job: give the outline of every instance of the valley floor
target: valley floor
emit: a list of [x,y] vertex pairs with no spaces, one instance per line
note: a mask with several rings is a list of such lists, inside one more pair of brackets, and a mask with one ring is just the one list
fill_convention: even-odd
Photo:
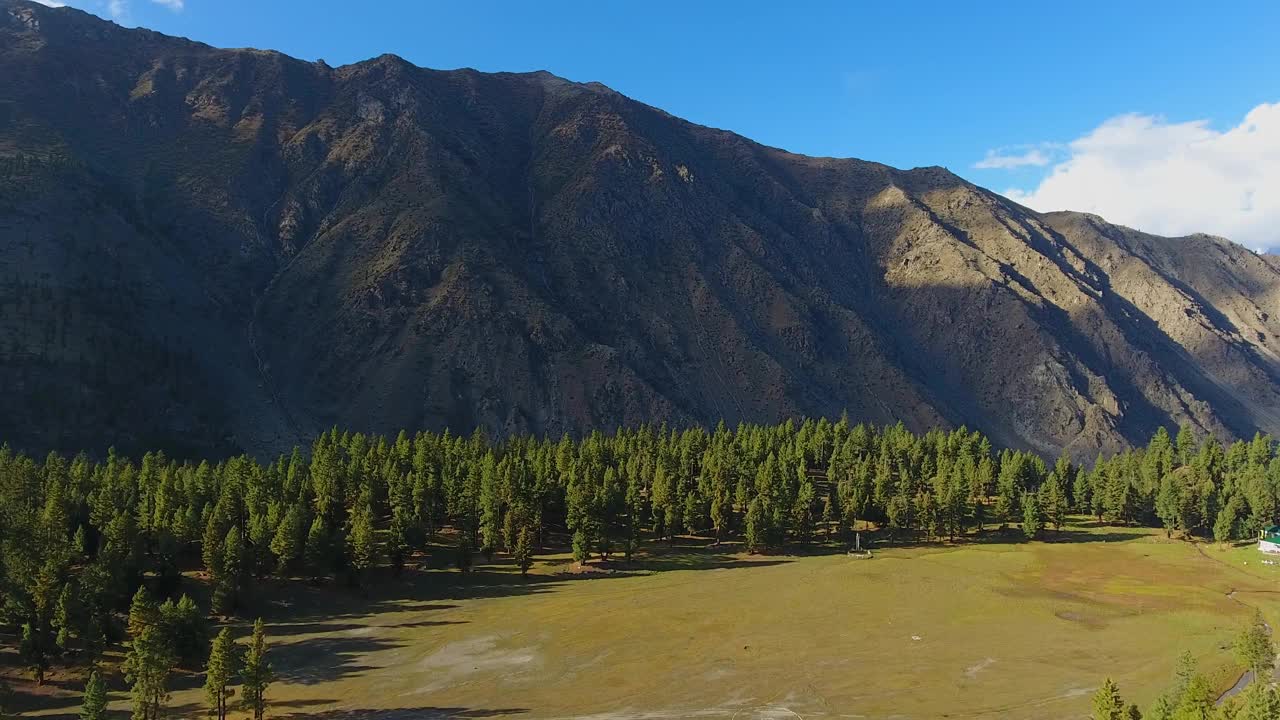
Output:
[[[629,567],[573,574],[568,556],[544,557],[527,580],[503,562],[481,565],[470,576],[434,567],[377,585],[368,595],[293,584],[275,587],[276,597],[261,597],[279,680],[270,690],[270,716],[368,720],[511,717],[607,720],[685,718],[1084,718],[1091,694],[1105,675],[1114,678],[1127,698],[1144,706],[1171,682],[1177,656],[1188,649],[1223,691],[1239,678],[1231,657],[1230,640],[1258,607],[1274,623],[1280,616],[1280,566],[1266,565],[1252,546],[1228,548],[1166,539],[1161,531],[1097,526],[1084,520],[1040,543],[975,542],[878,548],[870,561],[838,553],[758,557],[693,541],[655,547]],[[199,678],[193,677],[171,699],[177,715],[203,716]],[[32,715],[71,717],[76,709],[71,698],[66,707],[48,706]]]

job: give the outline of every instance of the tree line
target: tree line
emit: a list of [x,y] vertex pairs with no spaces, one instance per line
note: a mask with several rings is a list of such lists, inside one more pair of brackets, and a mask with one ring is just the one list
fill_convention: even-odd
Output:
[[[376,569],[399,574],[416,554],[449,551],[459,570],[468,571],[476,554],[504,553],[526,572],[539,552],[568,546],[580,562],[619,556],[628,561],[641,545],[691,534],[740,543],[747,552],[771,552],[790,544],[847,540],[854,529],[874,527],[889,535],[922,540],[953,539],[1002,527],[1032,537],[1061,530],[1069,513],[1095,515],[1100,521],[1161,526],[1172,532],[1229,540],[1248,537],[1274,522],[1280,502],[1280,463],[1275,442],[1265,435],[1227,445],[1184,428],[1174,436],[1160,428],[1148,445],[1077,466],[1066,455],[1050,462],[1032,452],[994,448],[988,437],[965,428],[912,433],[900,425],[882,427],[823,419],[708,429],[645,426],[570,438],[421,432],[389,438],[333,429],[318,436],[311,446],[263,463],[244,455],[217,461],[178,461],[154,451],[135,461],[109,451],[104,459],[51,453],[42,460],[0,447],[0,627],[22,638],[23,657],[38,682],[51,662],[91,662],[108,646],[134,636],[121,621],[141,586],[162,600],[159,615],[174,619],[233,614],[243,608],[261,579],[271,575],[364,584]],[[201,573],[213,587],[209,609],[178,597],[184,571]]]

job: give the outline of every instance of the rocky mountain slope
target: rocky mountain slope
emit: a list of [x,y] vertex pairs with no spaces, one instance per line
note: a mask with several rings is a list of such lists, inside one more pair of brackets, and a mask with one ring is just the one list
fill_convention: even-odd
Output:
[[276,451],[331,424],[376,431],[421,427],[553,433],[644,422],[705,423],[825,414],[922,427],[969,424],[1006,443],[1081,457],[1143,439],[1157,426],[1184,423],[1227,437],[1280,429],[1280,265],[1220,238],[1156,238],[1076,213],[1037,214],[935,167],[903,171],[864,161],[799,156],[686,122],[595,84],[575,84],[550,75],[426,70],[389,55],[339,69],[258,50],[222,50],[144,30],[127,30],[75,10],[0,0],[0,398],[0,437],[26,449],[160,446],[191,454]]

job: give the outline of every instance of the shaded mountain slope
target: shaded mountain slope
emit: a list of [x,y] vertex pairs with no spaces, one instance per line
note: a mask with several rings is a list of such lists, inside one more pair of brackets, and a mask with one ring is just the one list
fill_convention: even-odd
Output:
[[0,418],[0,436],[27,448],[160,445],[191,453],[277,450],[334,423],[368,431],[418,427],[559,433],[642,422],[705,423],[823,414],[924,427],[969,424],[1008,444],[1083,456],[1143,439],[1160,424],[1186,423],[1224,437],[1280,430],[1280,266],[1222,239],[1153,237],[1075,213],[1037,214],[935,167],[904,171],[862,161],[798,156],[681,120],[595,84],[573,83],[548,75],[423,70],[390,55],[338,69],[255,50],[223,50],[17,0],[0,0],[0,388],[14,409]]

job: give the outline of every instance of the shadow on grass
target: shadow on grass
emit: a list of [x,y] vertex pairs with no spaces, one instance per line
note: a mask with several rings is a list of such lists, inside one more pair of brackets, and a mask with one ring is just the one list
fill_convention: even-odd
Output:
[[[625,578],[673,570],[718,569],[762,567],[791,561],[784,556],[744,556],[738,544],[716,545],[709,540],[693,538],[672,545],[665,542],[649,546],[629,562],[614,554],[608,561],[594,559],[580,567],[571,561],[539,561],[539,567],[553,572],[536,572],[523,577],[513,560],[499,555],[465,573],[443,568],[408,568],[397,578],[389,573],[371,578],[363,588],[353,588],[334,582],[318,584],[272,578],[264,579],[250,607],[245,608],[235,625],[247,625],[244,619],[261,615],[268,624],[268,635],[287,636],[326,632],[358,631],[372,626],[363,620],[382,613],[418,613],[457,608],[456,601],[547,593],[576,582]],[[412,618],[400,624],[380,625],[389,628],[425,627],[457,623],[457,621]]]
[[863,545],[871,549],[930,547],[941,548],[974,545],[1028,545],[1034,543],[1065,544],[1111,543],[1133,541],[1151,536],[1150,531],[1142,528],[1115,528],[1109,532],[1087,531],[1068,526],[1059,530],[1043,529],[1034,541],[1028,539],[1019,527],[997,528],[958,536],[953,539],[928,538],[920,534],[891,534],[887,531],[863,532]]
[[[419,628],[463,624],[467,621],[449,620],[422,620],[411,622],[380,624],[349,622],[278,622],[270,625],[268,632],[272,637],[289,637],[298,635],[365,631],[371,628]],[[397,607],[402,611],[412,611],[413,607]]]
[[321,720],[439,720],[493,718],[524,714],[530,711],[525,708],[495,708],[494,709],[428,706],[415,708],[382,710],[364,709],[339,710],[316,712],[306,712],[275,716],[283,718],[315,718]]
[[[80,720],[81,707],[78,698],[74,704],[67,703],[63,697],[63,702],[53,705],[47,705],[40,707],[25,708],[24,712],[42,711],[40,717],[44,720]],[[185,703],[177,705],[168,705],[161,710],[162,716],[172,718],[205,717],[209,711],[206,706],[196,703]],[[106,717],[110,720],[124,720],[129,717],[127,712],[108,711]]]
[[360,660],[375,652],[403,647],[402,643],[376,638],[354,637],[350,638],[318,638],[302,640],[278,646],[272,654],[272,660],[276,677],[285,682],[307,685],[315,685],[362,673],[376,668],[366,665],[359,664]]
[[[454,549],[440,544],[433,545],[430,554],[416,554],[412,563],[396,576],[388,567],[367,576],[364,587],[354,588],[333,580],[317,584],[296,580],[265,579],[253,605],[241,617],[263,616],[271,627],[269,634],[284,636],[326,632],[358,631],[371,625],[366,619],[384,613],[421,613],[455,608],[460,601],[549,593],[581,581],[598,581],[680,570],[708,570],[765,567],[793,561],[798,557],[846,554],[853,538],[820,532],[808,543],[794,542],[764,555],[747,555],[738,539],[717,544],[711,537],[681,536],[673,540],[646,541],[629,562],[616,553],[607,560],[593,558],[582,566],[565,557],[547,558],[548,553],[562,554],[563,548],[540,553],[536,571],[523,578],[513,560],[505,555],[477,556],[473,571],[462,573],[448,566]],[[1001,530],[993,528],[961,535],[949,540],[880,529],[861,532],[863,545],[871,549],[926,547],[944,548],[980,544],[1019,545],[1029,543],[1017,525]],[[1148,536],[1151,530],[1137,527],[1100,526],[1090,518],[1072,518],[1071,524],[1061,530],[1043,530],[1037,543],[1104,543],[1132,541]],[[410,623],[382,627],[427,627],[452,622],[427,618],[409,618]]]

